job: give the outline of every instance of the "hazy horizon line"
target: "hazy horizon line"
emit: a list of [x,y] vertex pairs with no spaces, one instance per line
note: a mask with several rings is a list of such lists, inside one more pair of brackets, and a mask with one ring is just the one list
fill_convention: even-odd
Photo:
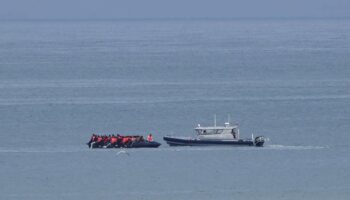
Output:
[[345,17],[144,17],[146,18],[140,17],[129,17],[107,18],[0,18],[0,21],[143,21],[152,20],[157,21],[157,20],[161,21],[166,20],[164,21],[179,20],[341,20],[350,19],[350,15]]

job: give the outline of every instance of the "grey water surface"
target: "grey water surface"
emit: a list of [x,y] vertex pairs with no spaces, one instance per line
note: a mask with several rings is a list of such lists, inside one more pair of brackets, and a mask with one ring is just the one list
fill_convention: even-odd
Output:
[[[0,199],[219,199],[348,199],[350,194],[350,122],[350,19],[278,20],[143,20],[77,21],[0,21],[0,173]],[[249,147],[170,147],[161,140],[167,134],[191,136],[196,125],[213,125],[213,114],[217,114],[217,122],[223,124],[230,113],[232,123],[238,123],[243,137],[254,135],[264,135],[270,139],[263,148]],[[125,154],[118,149],[88,149],[86,143],[92,133],[153,134],[156,140],[163,144],[159,149],[127,149]]]

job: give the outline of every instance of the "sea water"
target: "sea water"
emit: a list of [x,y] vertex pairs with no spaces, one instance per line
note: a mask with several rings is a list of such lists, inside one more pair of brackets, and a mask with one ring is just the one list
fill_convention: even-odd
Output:
[[[0,195],[1,199],[202,199],[346,199],[350,194],[350,77],[350,19],[301,19],[227,20],[135,20],[77,21],[0,21]],[[239,124],[241,137],[251,138],[251,134],[265,136],[270,139],[263,148],[251,147],[169,147],[161,138],[166,135],[193,136],[193,128],[198,124],[212,126],[214,113],[217,117],[217,124],[223,125],[229,114],[231,124]],[[145,135],[152,132],[155,140],[163,144],[157,149],[88,149],[86,144],[92,133]]]

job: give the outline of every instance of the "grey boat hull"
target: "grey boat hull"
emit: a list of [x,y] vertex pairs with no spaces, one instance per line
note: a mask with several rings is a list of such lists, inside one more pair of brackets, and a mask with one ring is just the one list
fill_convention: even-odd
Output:
[[164,142],[165,141],[171,146],[198,146],[219,145],[240,146],[255,146],[262,147],[265,141],[263,137],[261,136],[256,137],[254,140],[249,139],[229,140],[202,140],[190,138],[183,138],[168,136],[163,137]]

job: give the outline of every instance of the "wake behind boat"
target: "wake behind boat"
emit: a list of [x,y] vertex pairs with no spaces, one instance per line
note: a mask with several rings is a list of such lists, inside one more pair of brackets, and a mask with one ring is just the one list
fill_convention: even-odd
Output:
[[186,137],[166,136],[162,138],[171,146],[189,146],[210,145],[226,145],[249,146],[253,146],[262,147],[266,139],[262,136],[254,137],[245,139],[241,139],[240,136],[238,125],[230,126],[230,122],[226,122],[224,126],[216,126],[216,122],[213,127],[201,127],[200,124],[194,129],[197,134],[195,138]]

